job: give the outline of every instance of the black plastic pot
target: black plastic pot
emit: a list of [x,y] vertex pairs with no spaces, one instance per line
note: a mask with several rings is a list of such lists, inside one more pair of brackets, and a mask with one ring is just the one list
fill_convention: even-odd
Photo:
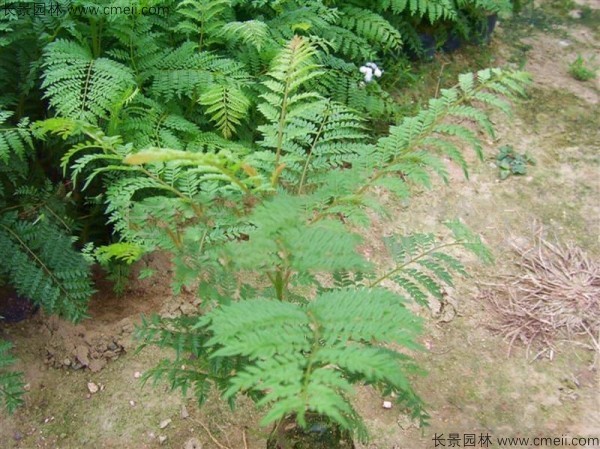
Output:
[[330,422],[325,418],[316,414],[306,415],[307,427],[304,429],[297,425],[295,417],[287,417],[272,433],[267,442],[267,449],[356,449],[350,432],[342,430],[339,426]]
[[434,58],[436,49],[436,41],[434,37],[430,35],[426,34],[419,34],[419,39],[421,43],[422,49],[422,58],[426,60],[430,60]]
[[496,26],[498,18],[498,14],[492,14],[487,16],[485,21],[481,21],[480,23],[476,25],[471,42],[472,43],[477,45],[488,44],[491,40],[491,36]]
[[429,34],[425,33],[419,33],[418,38],[420,42],[420,48],[418,51],[408,47],[406,47],[405,52],[408,57],[412,60],[423,60],[428,61],[433,59],[435,55],[436,47],[436,41],[435,37]]
[[[498,14],[491,14],[473,24],[473,28],[472,35],[468,42],[475,45],[486,45],[490,43],[492,34],[497,24]],[[466,43],[464,39],[460,37],[457,33],[451,32],[448,38],[444,43],[442,47],[442,51],[449,53],[456,51]]]
[[0,322],[15,323],[25,320],[37,312],[39,306],[34,304],[27,298],[19,295],[11,288],[2,288],[0,291],[0,318]]
[[462,47],[464,43],[463,39],[460,38],[456,33],[452,32],[444,43],[442,47],[442,50],[447,53],[450,53],[455,51]]

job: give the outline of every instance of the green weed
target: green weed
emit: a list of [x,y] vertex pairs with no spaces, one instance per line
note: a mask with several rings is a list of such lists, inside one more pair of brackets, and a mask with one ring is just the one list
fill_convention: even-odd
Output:
[[596,70],[590,66],[590,61],[585,61],[581,55],[577,55],[579,56],[569,65],[569,72],[576,80],[581,81],[588,81],[596,78]]

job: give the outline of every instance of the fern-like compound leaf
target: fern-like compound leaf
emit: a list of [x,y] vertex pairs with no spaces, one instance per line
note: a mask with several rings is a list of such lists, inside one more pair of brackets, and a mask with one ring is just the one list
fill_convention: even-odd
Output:
[[225,138],[229,138],[236,133],[236,127],[241,124],[241,120],[245,118],[251,103],[242,90],[234,86],[221,85],[215,84],[202,93],[199,100],[200,104],[206,107],[206,113],[210,116],[210,120],[214,123]]
[[31,299],[35,303],[40,305],[49,313],[56,313],[77,322],[84,317],[88,302],[93,292],[89,267],[81,255],[73,248],[71,239],[63,234],[61,230],[43,220],[39,220],[35,223],[19,219],[16,213],[7,213],[0,216],[0,253],[12,255],[10,263],[0,264],[0,274],[6,275],[19,294]]
[[13,154],[20,159],[24,159],[33,147],[32,134],[29,128],[29,121],[26,119],[21,120],[16,126],[10,126],[7,122],[14,113],[6,111],[0,109],[0,163],[8,163]]
[[46,47],[44,54],[44,79],[42,86],[51,105],[59,115],[74,119],[80,119],[95,124],[99,118],[108,118],[110,112],[126,91],[130,89],[135,83],[132,71],[126,66],[107,58],[94,58],[89,50],[73,42],[59,39]]

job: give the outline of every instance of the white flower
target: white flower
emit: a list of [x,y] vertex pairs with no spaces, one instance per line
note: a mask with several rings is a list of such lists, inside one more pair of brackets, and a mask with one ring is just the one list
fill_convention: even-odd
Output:
[[384,72],[383,70],[378,67],[376,63],[369,61],[359,68],[360,72],[366,76],[364,78],[366,83],[373,82],[373,77],[380,78]]
[[359,71],[364,75],[365,82],[371,82],[373,78],[373,68],[369,66],[368,67],[368,62],[367,65],[359,67]]

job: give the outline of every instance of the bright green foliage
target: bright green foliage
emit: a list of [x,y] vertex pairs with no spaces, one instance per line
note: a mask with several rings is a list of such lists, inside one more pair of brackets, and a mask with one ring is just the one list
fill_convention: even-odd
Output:
[[420,330],[420,323],[402,304],[397,296],[385,290],[351,289],[322,294],[306,306],[258,299],[246,300],[216,309],[204,317],[199,324],[207,327],[213,336],[205,345],[216,348],[211,358],[237,356],[247,358],[247,363],[232,379],[225,396],[229,397],[241,392],[253,392],[262,397],[257,405],[267,405],[268,410],[262,422],[266,425],[280,420],[288,415],[294,414],[303,426],[305,414],[312,411],[326,416],[344,428],[364,428],[350,401],[354,379],[361,379],[387,393],[396,393],[401,404],[410,408],[415,416],[425,419],[419,400],[409,385],[406,373],[414,371],[415,367],[405,354],[385,348],[382,344],[396,343],[402,347],[412,349],[418,348],[415,339]]
[[472,146],[478,156],[482,157],[480,139],[474,131],[459,123],[448,123],[448,119],[452,117],[462,120],[469,120],[493,138],[493,128],[488,116],[479,106],[484,105],[494,107],[508,113],[509,105],[501,96],[512,98],[523,93],[523,86],[529,82],[529,75],[522,72],[504,72],[498,69],[486,69],[474,74],[464,74],[460,76],[458,85],[451,89],[442,89],[439,98],[431,99],[427,108],[414,117],[405,118],[400,125],[390,128],[390,135],[379,140],[372,155],[386,161],[382,170],[375,175],[374,180],[391,171],[403,171],[407,178],[429,186],[430,179],[425,167],[437,172],[442,178],[446,179],[446,169],[434,155],[438,151],[446,155],[463,168],[466,176],[468,175],[467,166],[458,144],[466,144]]
[[304,92],[302,88],[314,78],[323,75],[314,61],[315,49],[304,39],[296,38],[274,60],[269,74],[270,79],[262,84],[269,90],[261,96],[264,101],[259,104],[259,110],[265,117],[268,124],[258,128],[264,135],[260,145],[275,151],[275,170],[285,164],[284,180],[291,183],[301,192],[307,180],[307,174],[315,174],[350,162],[364,146],[365,134],[361,117],[354,112],[330,101],[313,92]]
[[355,251],[361,239],[347,230],[340,221],[326,219],[307,225],[310,220],[310,199],[281,194],[269,201],[265,201],[248,216],[248,222],[254,228],[247,232],[247,240],[239,242],[232,241],[225,246],[223,256],[226,263],[225,268],[232,271],[253,272],[259,271],[268,277],[274,290],[268,293],[280,300],[303,300],[289,287],[306,283],[317,283],[313,276],[317,274],[340,270],[350,271],[367,269],[370,265]]
[[511,8],[511,2],[508,0],[455,0],[455,7],[460,8],[467,8],[473,10],[480,10],[484,13],[488,13],[493,12],[497,13],[500,12],[508,12]]
[[0,403],[9,413],[13,413],[18,406],[22,404],[23,386],[24,385],[21,372],[9,371],[6,369],[17,361],[17,360],[8,353],[12,346],[10,343],[0,340]]
[[[379,0],[375,1],[367,0],[357,0],[351,3],[356,4],[355,11],[370,11],[368,13],[380,16],[387,24],[378,27],[383,30],[390,26],[399,31],[403,41],[403,47],[410,49],[418,54],[422,50],[419,34],[426,34],[436,37],[439,46],[452,34],[456,34],[467,40],[472,40],[481,27],[481,23],[485,21],[488,14],[497,13],[509,13],[512,9],[512,0]],[[346,2],[336,0],[335,4],[342,9]],[[384,47],[380,40],[379,47],[393,50],[396,46]],[[371,21],[368,26],[374,26],[375,21]]]
[[128,242],[119,242],[95,248],[92,242],[83,247],[82,254],[92,263],[97,263],[109,273],[106,278],[113,283],[113,291],[119,295],[123,294],[129,279],[131,272],[130,268],[132,264],[140,259],[144,253],[144,248],[134,243]]
[[[453,237],[439,243],[431,234],[420,234],[389,238],[388,244],[394,264],[385,274],[377,273],[358,251],[361,239],[343,224],[347,218],[359,224],[369,224],[365,208],[379,208],[377,200],[369,196],[369,187],[380,184],[396,195],[408,196],[411,184],[430,185],[430,171],[446,176],[445,165],[439,155],[447,155],[467,170],[461,147],[466,143],[481,155],[481,141],[468,121],[493,136],[492,124],[482,107],[488,105],[508,112],[508,100],[522,93],[528,75],[494,69],[461,76],[457,87],[441,91],[439,98],[430,101],[429,108],[391,128],[389,135],[371,144],[359,115],[308,89],[324,70],[316,64],[317,52],[306,39],[295,37],[273,60],[258,108],[267,122],[260,129],[259,150],[229,152],[227,143],[215,152],[196,153],[162,149],[147,150],[125,155],[123,169],[137,171],[140,188],[165,178],[163,170],[181,170],[212,177],[199,180],[195,196],[182,195],[181,190],[163,193],[128,206],[122,214],[132,220],[130,233],[143,241],[150,237],[146,225],[160,217],[163,236],[155,233],[151,244],[174,251],[177,275],[183,284],[200,276],[201,316],[196,326],[189,317],[147,320],[138,332],[143,341],[177,349],[176,361],[164,361],[147,375],[155,380],[165,376],[173,387],[185,390],[193,386],[201,403],[211,385],[216,385],[227,399],[244,392],[268,408],[263,423],[279,422],[292,414],[302,424],[306,412],[322,413],[346,429],[361,431],[361,422],[348,401],[353,383],[372,383],[388,392],[393,391],[415,416],[424,417],[421,406],[406,380],[409,359],[381,345],[393,343],[412,350],[418,322],[403,306],[403,298],[375,287],[389,278],[417,302],[426,305],[429,294],[441,299],[446,285],[452,285],[455,274],[465,275],[463,264],[446,249],[460,246],[487,262],[491,258],[480,239],[459,222],[446,223]],[[197,358],[185,362],[186,370],[179,369],[188,352]]]
[[269,40],[269,28],[266,23],[258,20],[249,20],[241,22],[239,21],[226,23],[222,28],[221,34],[229,45],[235,45],[239,42],[245,44],[259,52],[262,50]]
[[[263,137],[258,143],[264,150],[258,151],[249,146],[229,142],[207,133],[198,133],[195,142],[185,151],[161,148],[151,148],[135,153],[117,137],[108,137],[98,129],[64,119],[53,119],[38,124],[38,130],[56,132],[65,137],[86,134],[91,140],[77,145],[65,155],[63,165],[71,164],[74,177],[90,166],[95,167],[86,183],[108,171],[124,171],[128,175],[111,179],[107,194],[111,219],[122,235],[148,248],[162,247],[181,255],[181,272],[195,273],[193,260],[205,264],[200,254],[225,241],[249,235],[245,228],[261,228],[263,224],[247,215],[247,206],[282,188],[292,194],[308,195],[303,203],[305,222],[344,216],[356,222],[365,223],[364,206],[376,207],[367,187],[380,184],[398,196],[407,196],[411,183],[430,186],[430,171],[446,178],[446,167],[437,153],[445,154],[467,170],[460,143],[470,144],[481,155],[481,143],[474,129],[466,126],[465,118],[493,136],[491,123],[481,106],[492,106],[508,112],[508,99],[520,94],[528,79],[526,74],[495,69],[462,75],[456,87],[441,91],[439,98],[430,101],[429,108],[391,128],[390,135],[379,139],[374,145],[369,143],[360,116],[333,102],[305,89],[320,72],[314,61],[315,51],[304,39],[296,38],[274,60],[259,107],[267,123],[259,128]],[[282,202],[281,210],[270,212],[271,217],[291,215]],[[79,152],[99,147],[101,152],[87,154],[77,159]],[[185,252],[199,244],[202,251],[192,257]]]

